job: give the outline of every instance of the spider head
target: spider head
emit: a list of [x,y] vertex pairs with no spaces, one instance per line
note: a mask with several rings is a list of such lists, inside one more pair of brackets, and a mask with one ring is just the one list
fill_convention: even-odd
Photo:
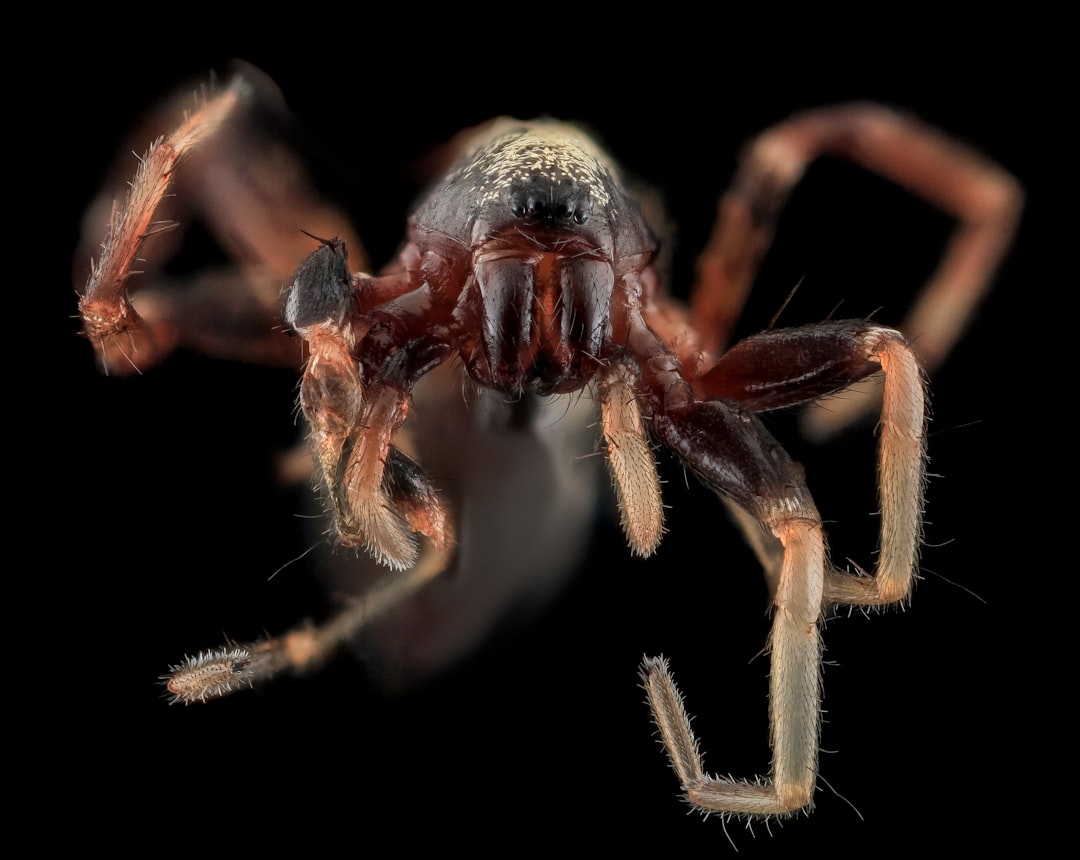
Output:
[[422,231],[441,234],[474,251],[496,239],[510,240],[520,234],[540,250],[558,250],[568,243],[587,248],[611,261],[654,251],[656,242],[602,149],[575,126],[544,120],[525,122],[504,119],[488,127],[472,145],[470,153],[416,212],[412,221]]

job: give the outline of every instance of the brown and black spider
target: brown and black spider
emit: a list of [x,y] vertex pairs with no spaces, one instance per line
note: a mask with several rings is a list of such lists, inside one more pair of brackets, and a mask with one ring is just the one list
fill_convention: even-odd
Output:
[[[401,257],[376,277],[349,274],[361,246],[339,214],[281,178],[288,172],[260,173],[271,153],[233,171],[235,145],[252,146],[240,112],[249,86],[239,80],[209,99],[188,125],[200,134],[224,125],[178,174],[180,202],[198,201],[247,270],[243,279],[195,281],[180,293],[144,274],[129,281],[130,261],[140,254],[164,255],[165,235],[142,247],[150,222],[115,232],[80,300],[88,334],[110,372],[149,367],[176,345],[266,361],[293,361],[300,352],[279,333],[277,291],[286,283],[284,323],[308,343],[301,403],[315,439],[316,461],[339,543],[362,548],[399,572],[381,586],[350,586],[367,596],[325,627],[192,658],[169,683],[185,702],[252,683],[279,667],[304,668],[355,635],[376,601],[401,589],[423,588],[490,529],[470,524],[468,506],[479,490],[452,478],[455,453],[439,448],[459,422],[473,422],[463,444],[477,446],[470,464],[493,458],[500,434],[544,425],[577,441],[596,403],[630,549],[645,556],[657,549],[664,517],[651,446],[659,442],[720,495],[759,555],[778,608],[772,644],[774,763],[771,778],[753,783],[705,778],[675,689],[661,661],[647,660],[642,669],[652,709],[687,795],[700,809],[732,814],[783,815],[812,804],[816,775],[821,617],[828,605],[879,605],[904,600],[915,572],[920,531],[924,412],[920,364],[905,335],[867,320],[833,321],[750,336],[726,350],[728,337],[790,186],[819,150],[852,158],[928,195],[961,219],[963,226],[942,271],[960,271],[931,286],[905,329],[931,365],[943,356],[1007,247],[1019,208],[1019,192],[1007,175],[915,122],[872,106],[849,106],[800,116],[756,139],[735,187],[721,202],[722,218],[703,259],[689,312],[666,296],[654,229],[604,153],[579,131],[551,124],[513,124],[487,144],[460,143],[472,156],[420,205]],[[756,413],[819,400],[873,374],[886,366],[882,450],[882,558],[873,578],[833,572],[825,555],[821,523],[798,468],[776,444]],[[394,632],[400,671],[421,673],[466,647],[482,624],[444,630],[441,615],[409,638]],[[337,552],[327,561],[355,577],[353,554]],[[427,474],[453,489],[449,511]],[[591,497],[563,510],[568,520],[580,519]],[[538,546],[553,539],[522,514]],[[496,496],[486,516],[519,509]],[[841,415],[836,406],[809,414],[817,422]],[[564,522],[551,522],[552,534],[581,533]],[[244,187],[273,201],[259,206],[243,195]],[[129,285],[144,321],[138,323],[126,298]],[[221,167],[240,190],[223,194]],[[526,491],[540,478],[530,473],[517,477]],[[412,621],[418,625],[432,618],[425,606]],[[161,219],[151,198],[146,218]],[[403,424],[412,408],[423,421]]]

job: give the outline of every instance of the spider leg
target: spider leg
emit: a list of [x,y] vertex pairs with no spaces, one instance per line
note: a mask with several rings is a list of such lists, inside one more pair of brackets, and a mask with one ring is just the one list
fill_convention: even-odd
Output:
[[925,476],[925,435],[926,413],[924,377],[919,360],[903,338],[891,330],[876,330],[877,339],[868,339],[867,345],[884,374],[881,414],[879,424],[879,494],[881,529],[878,562],[871,577],[854,577],[831,568],[826,572],[826,600],[833,603],[878,606],[901,602],[908,598],[915,580],[922,534],[922,516]]
[[[691,384],[678,380],[677,359],[649,340],[649,332],[630,315],[628,342],[643,366],[641,399],[650,405],[655,435],[728,504],[765,568],[775,611],[769,643],[772,764],[770,776],[748,781],[706,776],[682,698],[663,659],[646,659],[641,671],[653,716],[688,801],[702,811],[734,815],[767,816],[788,815],[812,805],[817,776],[820,697],[820,622],[826,602],[881,604],[904,599],[914,579],[921,533],[925,416],[923,376],[918,360],[900,332],[861,321],[841,321],[764,333],[737,344],[714,367]],[[827,558],[821,520],[803,480],[802,469],[787,456],[753,413],[787,407],[820,398],[882,369],[885,378],[879,474],[882,526],[880,562],[873,578],[850,577],[832,570]]]
[[[288,126],[290,120],[277,89],[258,71],[247,67],[224,86],[198,96],[173,100],[150,120],[146,139],[153,139],[126,191],[118,181],[107,185],[87,211],[75,260],[75,277],[84,330],[104,370],[122,374],[138,372],[158,362],[180,345],[213,356],[287,366],[299,363],[295,344],[280,336],[279,290],[310,250],[311,241],[303,232],[345,238],[358,256],[361,248],[344,215],[318,198],[295,152],[273,142],[268,125]],[[180,251],[183,228],[200,219],[211,232],[227,259],[220,267],[189,276],[165,276],[160,270],[164,263]],[[180,100],[188,107],[177,124]]]
[[628,366],[622,363],[614,363],[602,377],[597,391],[601,410],[601,424],[608,464],[614,487],[624,533],[633,554],[643,557],[651,555],[659,545],[664,530],[663,504],[659,478],[634,388],[636,380]]
[[811,806],[817,779],[821,689],[820,674],[821,649],[820,620],[826,551],[819,522],[793,519],[778,524],[773,528],[783,548],[783,562],[774,602],[775,614],[769,640],[772,768],[769,777],[746,780],[706,775],[690,721],[665,659],[648,657],[642,664],[642,677],[653,716],[688,802],[699,811],[744,816],[786,816]]
[[446,570],[449,560],[450,550],[427,545],[414,565],[405,573],[389,572],[374,587],[355,598],[337,614],[319,625],[305,623],[283,635],[249,643],[227,643],[219,648],[201,652],[170,668],[170,673],[162,678],[174,703],[192,704],[216,699],[266,682],[285,672],[301,673],[316,670],[362,632]]
[[[406,290],[411,282],[406,272],[379,278],[350,274],[344,241],[334,238],[325,242],[302,263],[284,293],[284,318],[290,329],[307,343],[309,355],[300,385],[300,405],[309,425],[315,465],[332,515],[336,541],[344,548],[363,548],[378,564],[392,569],[337,615],[319,626],[306,624],[282,636],[205,651],[175,667],[164,679],[175,702],[203,702],[264,682],[285,671],[303,672],[318,666],[356,636],[448,568],[452,550],[452,526],[440,496],[421,468],[391,442],[406,421],[412,385],[445,358],[449,349],[429,324],[423,288],[405,293],[380,305],[379,312],[361,313],[370,299]],[[357,343],[362,334],[371,336],[372,347]],[[421,548],[417,533],[430,540]],[[427,332],[427,343],[415,334]]]
[[[878,564],[872,577],[852,577],[829,568],[827,575],[827,598],[830,602],[865,605],[882,605],[902,601],[909,595],[918,564],[924,487],[926,400],[924,372],[913,349],[898,331],[861,321],[831,321],[803,327],[762,333],[748,338],[733,347],[711,369],[694,382],[703,399],[722,398],[756,412],[785,408],[817,400],[865,379],[881,378],[878,467],[881,528]],[[776,571],[776,546],[754,534],[755,530],[737,515],[767,571]],[[821,410],[831,409],[832,399]]]
[[[449,345],[440,326],[433,325],[427,287],[408,291],[413,282],[407,270],[379,278],[350,274],[344,241],[327,240],[301,264],[284,295],[284,318],[289,327],[306,341],[310,350],[300,387],[300,406],[311,429],[312,447],[340,543],[347,547],[361,547],[382,564],[404,571],[417,561],[416,532],[428,536],[440,550],[451,540],[448,518],[437,493],[420,468],[391,442],[407,419],[410,393],[418,379],[449,356]],[[403,294],[380,304],[377,311],[363,313],[373,294],[382,298],[396,290]]]
[[689,802],[700,810],[741,815],[774,816],[788,814],[811,805],[816,778],[819,724],[821,644],[819,626],[822,611],[826,559],[820,518],[801,479],[800,470],[775,443],[758,420],[729,403],[700,401],[684,414],[656,416],[656,434],[713,489],[729,498],[778,544],[780,551],[773,581],[775,615],[769,641],[772,669],[770,676],[771,737],[773,758],[770,776],[749,781],[705,776],[680,696],[662,660],[646,660],[642,670],[652,712]]
[[[810,163],[824,155],[847,159],[898,183],[956,218],[959,223],[938,266],[899,329],[909,337],[926,369],[933,371],[958,339],[984,295],[1016,232],[1024,197],[1018,182],[1004,170],[958,142],[906,115],[866,102],[804,112],[764,132],[747,145],[732,186],[719,201],[717,223],[699,262],[691,303],[693,324],[706,350],[716,357],[724,349],[761,261],[770,246],[780,212]],[[835,433],[874,409],[877,393],[871,385],[831,402],[829,410],[813,410],[805,414],[804,430],[820,439]]]

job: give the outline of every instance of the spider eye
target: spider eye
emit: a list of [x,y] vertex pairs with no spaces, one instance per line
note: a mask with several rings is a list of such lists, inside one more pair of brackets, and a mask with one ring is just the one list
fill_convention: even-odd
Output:
[[537,221],[542,220],[557,224],[583,224],[588,221],[592,206],[588,189],[565,178],[557,179],[544,175],[534,175],[528,179],[514,184],[507,195],[507,204],[513,216]]

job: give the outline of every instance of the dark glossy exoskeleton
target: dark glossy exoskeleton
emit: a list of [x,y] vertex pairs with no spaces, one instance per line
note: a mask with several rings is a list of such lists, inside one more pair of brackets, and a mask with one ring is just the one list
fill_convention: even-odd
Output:
[[[970,302],[982,290],[1011,238],[1021,200],[1014,182],[995,167],[914,120],[871,105],[852,105],[797,116],[754,140],[732,189],[721,199],[718,224],[702,258],[690,308],[668,296],[656,232],[611,159],[581,128],[551,121],[498,120],[460,142],[461,158],[415,208],[397,258],[377,275],[350,271],[348,226],[291,188],[278,188],[283,233],[325,237],[288,279],[283,298],[284,322],[307,346],[299,397],[335,542],[392,571],[348,590],[361,596],[322,627],[303,627],[280,638],[204,652],[177,665],[166,684],[178,702],[202,701],[254,684],[282,670],[313,667],[391,608],[422,601],[446,571],[505,571],[507,556],[534,560],[525,541],[581,543],[582,515],[596,498],[589,489],[545,519],[530,510],[531,502],[589,474],[565,447],[539,440],[588,438],[583,428],[597,424],[628,543],[635,555],[652,555],[664,534],[663,501],[652,448],[662,445],[717,494],[763,564],[773,601],[770,687],[772,767],[768,776],[747,781],[706,776],[678,691],[663,659],[645,659],[640,671],[653,715],[688,801],[705,812],[765,817],[790,814],[811,806],[817,777],[822,616],[833,605],[875,607],[904,602],[915,579],[920,544],[925,432],[924,364],[901,331],[866,320],[839,320],[763,332],[727,348],[729,333],[788,192],[811,159],[826,152],[859,161],[930,197],[965,223],[912,319],[929,363],[939,360],[959,331],[957,293]],[[841,573],[828,561],[821,519],[798,466],[773,439],[758,414],[808,403],[844,390],[855,411],[875,403],[848,390],[869,378],[879,379],[881,540],[874,573]],[[80,303],[86,330],[106,364],[123,355],[125,339],[140,336],[149,356],[161,355],[163,342],[205,341],[198,319],[166,291],[151,288],[137,312],[125,283],[180,157],[208,137],[229,142],[231,121],[252,93],[240,79],[211,99],[147,155],[127,204],[119,211]],[[416,654],[438,649],[443,660],[467,647],[499,600],[472,593],[446,623],[420,608],[413,619]],[[357,554],[340,550],[328,562],[340,583],[358,575]],[[428,476],[450,474],[456,464],[466,475],[449,490]],[[247,248],[277,248],[275,237],[254,235]],[[243,200],[233,194],[214,211],[232,206],[245,215]],[[818,420],[848,422],[852,415],[835,409]],[[547,555],[536,564],[569,566]]]

